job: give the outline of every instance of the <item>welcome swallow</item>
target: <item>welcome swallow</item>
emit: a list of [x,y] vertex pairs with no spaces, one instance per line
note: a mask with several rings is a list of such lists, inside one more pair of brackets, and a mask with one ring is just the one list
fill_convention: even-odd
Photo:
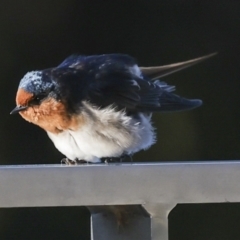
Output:
[[11,113],[19,113],[26,120],[39,126],[45,130],[57,149],[67,157],[72,164],[82,160],[89,162],[99,162],[101,158],[116,158],[126,155],[130,155],[143,149],[149,148],[156,140],[151,121],[152,112],[170,112],[188,110],[198,107],[202,104],[201,100],[183,98],[173,93],[176,88],[158,79],[162,77],[200,62],[214,55],[212,54],[188,61],[163,66],[149,67],[139,67],[133,58],[127,55],[117,54],[108,54],[92,56],[71,56],[62,62],[59,66],[43,70],[28,72],[20,82],[16,96],[16,106]]

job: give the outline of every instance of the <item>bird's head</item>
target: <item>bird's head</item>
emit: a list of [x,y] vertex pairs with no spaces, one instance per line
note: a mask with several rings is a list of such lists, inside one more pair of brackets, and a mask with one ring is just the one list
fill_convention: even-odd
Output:
[[39,126],[45,130],[54,133],[58,133],[66,129],[73,129],[78,126],[78,122],[75,118],[71,117],[66,108],[66,105],[62,98],[56,97],[60,94],[57,94],[57,88],[56,84],[51,75],[51,71],[43,70],[45,71],[33,71],[28,73],[24,76],[20,82],[16,96],[16,106],[11,112],[11,114],[18,113],[26,120]]
[[52,81],[41,72],[43,71],[31,71],[33,72],[28,72],[22,79],[20,82],[16,96],[16,104],[17,106],[12,110],[10,114],[19,113],[23,112],[29,108],[30,107],[37,106],[41,105],[42,102],[47,99],[54,89],[54,85]]

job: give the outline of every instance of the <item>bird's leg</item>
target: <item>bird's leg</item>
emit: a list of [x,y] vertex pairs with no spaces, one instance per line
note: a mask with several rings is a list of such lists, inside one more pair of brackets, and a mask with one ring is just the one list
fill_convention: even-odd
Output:
[[76,165],[76,161],[66,158],[64,158],[61,160],[61,164],[64,165],[73,166],[71,165]]
[[75,159],[76,163],[76,165],[89,164],[93,163],[85,160],[79,159]]
[[70,166],[79,165],[85,164],[89,164],[90,162],[83,160],[76,159],[72,160],[67,158],[63,158],[61,161],[61,165],[62,164]]
[[[128,162],[133,162],[132,155],[123,155],[119,157],[107,157],[101,158],[101,162],[104,163],[108,164],[111,163],[117,163]],[[129,160],[130,158],[130,161]]]
[[101,158],[101,162],[107,164],[112,163],[116,163],[121,162],[120,157],[103,157],[105,158]]

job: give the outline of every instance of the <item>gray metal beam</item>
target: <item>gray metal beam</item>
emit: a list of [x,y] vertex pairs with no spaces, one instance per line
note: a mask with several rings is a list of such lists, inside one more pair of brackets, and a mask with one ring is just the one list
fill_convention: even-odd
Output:
[[[152,239],[167,239],[167,216],[169,211],[178,203],[240,202],[240,162],[236,161],[229,161],[227,162],[202,162],[143,164],[107,164],[77,166],[45,165],[21,166],[4,166],[0,167],[0,207],[8,208],[15,207],[67,206],[132,205],[142,205],[151,216],[151,223]],[[92,226],[100,224],[103,227],[94,230],[100,230],[104,231],[104,226],[108,227],[103,212],[99,212],[92,215]],[[147,218],[139,218],[132,221],[132,229],[137,226],[147,226]],[[118,237],[109,239],[120,239]]]
[[174,204],[179,203],[220,202],[240,202],[240,162],[229,161],[229,162],[176,163],[140,164],[126,164],[116,165],[112,164],[75,166],[73,167],[57,165],[39,165],[17,166],[4,166],[0,167],[0,207],[21,207],[52,206],[74,206],[135,204],[162,203]]

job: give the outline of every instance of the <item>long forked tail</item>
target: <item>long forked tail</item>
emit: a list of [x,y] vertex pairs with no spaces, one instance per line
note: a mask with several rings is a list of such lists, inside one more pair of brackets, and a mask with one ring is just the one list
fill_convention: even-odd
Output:
[[[159,105],[161,106],[148,107],[148,110],[160,112],[171,112],[189,110],[193,109],[202,105],[202,100],[198,99],[187,99],[179,96],[171,92],[175,90],[173,86],[170,86],[163,82],[156,80],[158,81],[154,81],[154,84],[159,86],[162,90],[159,96]],[[143,74],[152,80],[155,80],[171,74],[201,62],[207,59],[216,55],[218,53],[214,53],[194,59],[182,62],[162,66],[146,67],[140,67]]]
[[140,67],[141,72],[146,76],[153,80],[158,79],[164,77],[173,73],[189,67],[196,64],[201,62],[207,59],[216,55],[218,53],[217,52],[197,58],[182,62],[170,64],[168,65],[159,66],[145,67]]

